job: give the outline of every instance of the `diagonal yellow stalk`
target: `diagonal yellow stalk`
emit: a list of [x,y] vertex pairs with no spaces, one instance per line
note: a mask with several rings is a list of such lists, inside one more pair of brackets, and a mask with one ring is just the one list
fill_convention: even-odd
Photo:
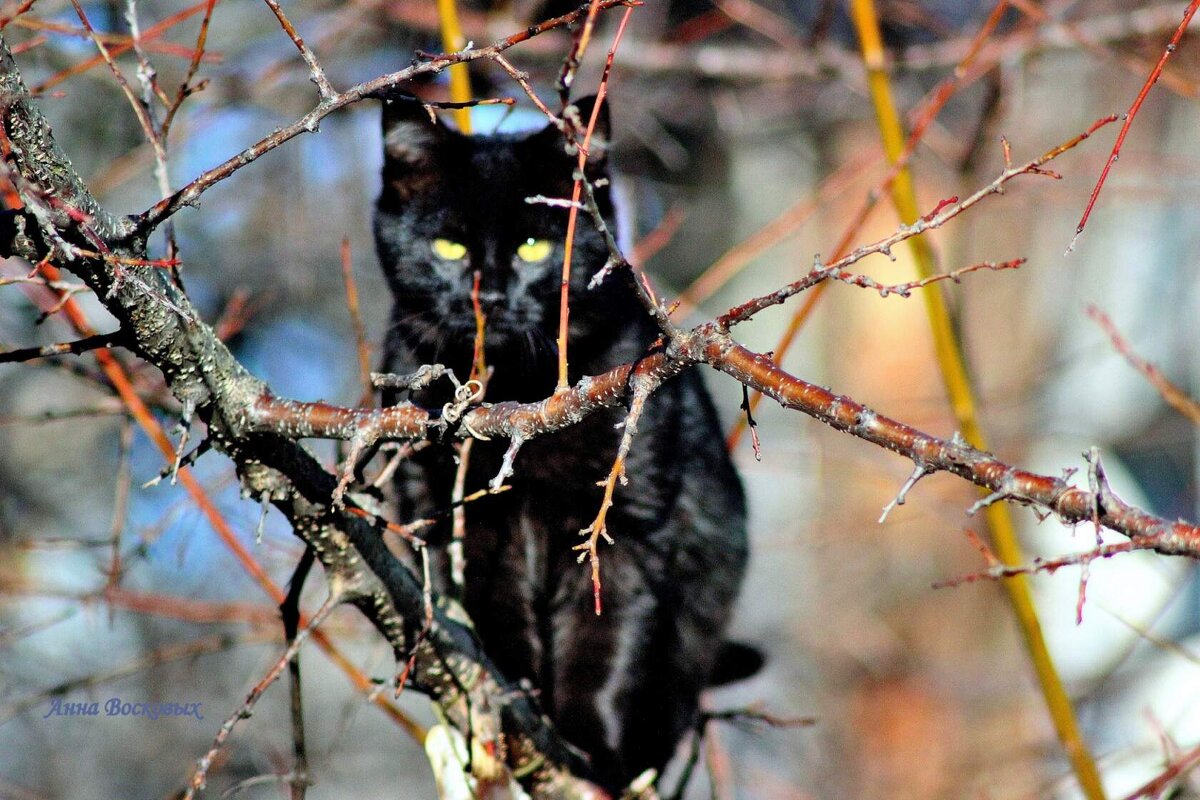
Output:
[[[1090,800],[1104,800],[1105,795],[1097,768],[1082,736],[1069,699],[1047,649],[1025,575],[1003,581],[1049,711],[1084,795]],[[940,288],[932,285],[922,292],[934,340],[935,350],[951,406],[962,433],[970,444],[985,451],[988,447],[978,421],[973,388],[966,369],[964,354]],[[860,41],[869,87],[885,152],[890,162],[895,163],[904,152],[905,135],[892,98],[874,0],[850,0],[851,13]],[[1008,505],[1001,501],[986,506],[986,518],[995,552],[1006,565],[1024,564]],[[891,187],[891,198],[903,223],[912,224],[919,218],[919,211],[911,175],[907,167],[899,172]],[[934,271],[934,259],[929,245],[922,236],[908,239],[920,278],[929,277]]]
[[[455,0],[437,0],[437,5],[443,44],[443,48],[447,53],[456,52],[464,48],[466,44],[459,20]],[[462,103],[472,100],[468,64],[463,63],[449,66],[450,94],[451,102]],[[471,133],[470,108],[460,108],[453,112],[455,123],[461,132],[467,134]]]

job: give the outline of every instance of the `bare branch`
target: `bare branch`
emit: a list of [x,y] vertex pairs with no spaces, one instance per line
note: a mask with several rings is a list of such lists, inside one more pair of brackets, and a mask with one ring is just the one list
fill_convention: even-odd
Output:
[[95,335],[74,341],[36,347],[6,351],[0,352],[0,363],[23,362],[53,356],[72,354],[78,354],[101,348],[106,348],[122,344],[125,338],[121,332],[117,331],[112,333]]
[[1158,367],[1138,355],[1120,333],[1108,316],[1094,306],[1088,306],[1087,313],[1107,334],[1114,347],[1159,393],[1165,402],[1196,425],[1200,425],[1200,404],[1192,398],[1180,387],[1166,377]]
[[1110,171],[1117,161],[1126,136],[1143,103],[1154,85],[1158,82],[1167,61],[1176,50],[1192,18],[1200,8],[1200,0],[1192,0],[1185,12],[1182,20],[1158,61],[1147,77],[1138,94],[1128,110],[1122,115],[1123,123],[1109,157],[1093,189],[1073,237],[1067,249],[1067,254],[1073,250],[1084,229]]
[[300,648],[313,632],[341,602],[340,587],[337,583],[331,583],[331,594],[305,627],[300,629],[285,651],[259,682],[252,689],[242,706],[227,718],[219,730],[213,745],[200,760],[184,794],[185,800],[190,800],[206,786],[207,774],[216,756],[238,722],[249,717],[261,696],[297,656]]
[[318,87],[321,98],[325,100],[334,97],[337,93],[327,77],[316,57],[284,13],[277,0],[264,0],[276,17],[283,29],[295,45],[309,68],[312,81]]
[[771,293],[747,301],[731,309],[719,318],[719,323],[726,329],[749,319],[762,310],[785,301],[796,294],[812,287],[837,274],[851,265],[872,254],[883,254],[891,257],[891,249],[898,244],[921,234],[928,230],[940,227],[993,194],[1002,194],[1007,183],[1018,176],[1030,174],[1055,177],[1059,176],[1041,168],[1047,163],[1087,139],[1098,129],[1116,120],[1115,115],[1098,119],[1088,130],[1022,165],[1014,167],[1010,165],[991,182],[960,202],[938,204],[939,208],[910,225],[903,226],[894,233],[871,244],[862,246],[828,265],[817,265],[803,278]]
[[[162,370],[170,390],[182,401],[193,403],[215,447],[233,458],[244,486],[255,497],[269,496],[320,558],[330,582],[340,582],[344,594],[378,629],[400,657],[413,647],[411,623],[423,618],[425,607],[421,582],[397,561],[381,540],[379,527],[348,509],[339,512],[332,503],[338,482],[295,442],[272,432],[271,419],[285,426],[298,424],[297,405],[277,400],[236,361],[208,326],[198,322],[188,299],[160,269],[129,267],[151,293],[130,281],[117,281],[117,267],[105,260],[79,255],[71,267],[98,294],[125,331],[138,354]],[[533,698],[498,674],[473,632],[436,609],[428,636],[418,644],[411,681],[436,701],[450,722],[476,736],[505,734],[511,763],[529,766],[527,781],[531,786],[553,786],[558,794],[541,793],[539,797],[583,797],[587,784],[572,776],[588,774],[586,763],[555,734]],[[97,204],[55,142],[46,121],[31,102],[11,56],[0,37],[0,122],[10,143],[8,163],[21,180],[16,185],[23,201],[59,198],[29,235],[20,229],[10,247],[35,263],[52,252],[52,237],[39,235],[43,229],[85,243],[99,242],[120,257],[145,258],[144,238],[129,235],[130,227]],[[350,411],[312,404],[313,421],[296,428],[297,437],[340,425],[346,439],[369,431],[379,423],[422,435],[429,420],[426,412],[406,406],[372,412]],[[363,422],[362,416],[376,412],[378,420]],[[75,213],[58,212],[68,202]]]

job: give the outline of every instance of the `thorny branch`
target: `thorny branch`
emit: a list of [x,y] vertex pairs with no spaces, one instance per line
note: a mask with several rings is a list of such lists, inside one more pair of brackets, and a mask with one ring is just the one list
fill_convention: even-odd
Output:
[[749,319],[765,308],[782,303],[789,298],[830,278],[840,278],[839,273],[869,255],[882,254],[891,257],[891,250],[894,246],[932,229],[938,228],[991,195],[1004,193],[1006,183],[1021,175],[1043,175],[1058,179],[1057,174],[1043,168],[1045,164],[1087,139],[1098,129],[1116,120],[1116,116],[1108,116],[1098,120],[1086,131],[1020,166],[1012,166],[1007,141],[1004,146],[1006,169],[991,182],[960,202],[940,203],[938,208],[910,225],[904,225],[891,235],[871,244],[860,247],[828,265],[818,264],[803,278],[769,294],[754,298],[732,309],[719,318],[720,325],[727,329]]

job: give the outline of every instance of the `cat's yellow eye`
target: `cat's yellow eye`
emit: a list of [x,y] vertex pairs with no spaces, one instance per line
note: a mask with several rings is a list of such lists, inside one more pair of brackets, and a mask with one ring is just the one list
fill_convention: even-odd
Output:
[[431,247],[435,255],[442,259],[449,261],[458,261],[464,259],[467,254],[467,249],[464,244],[443,238],[438,238],[433,240]]
[[517,248],[517,255],[523,261],[529,263],[535,263],[543,261],[550,256],[553,246],[549,240],[541,239],[529,238]]

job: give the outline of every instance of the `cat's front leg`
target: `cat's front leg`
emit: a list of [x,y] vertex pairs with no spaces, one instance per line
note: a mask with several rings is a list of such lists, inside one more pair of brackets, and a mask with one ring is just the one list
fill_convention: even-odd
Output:
[[601,783],[616,794],[648,767],[660,767],[671,757],[678,734],[670,725],[670,675],[666,673],[671,661],[664,648],[662,608],[649,576],[662,568],[645,562],[656,558],[614,530],[617,544],[602,555],[602,614],[595,614],[590,571],[579,567],[572,558],[564,558],[551,621],[549,648],[553,658],[552,714],[564,737],[588,753]]

